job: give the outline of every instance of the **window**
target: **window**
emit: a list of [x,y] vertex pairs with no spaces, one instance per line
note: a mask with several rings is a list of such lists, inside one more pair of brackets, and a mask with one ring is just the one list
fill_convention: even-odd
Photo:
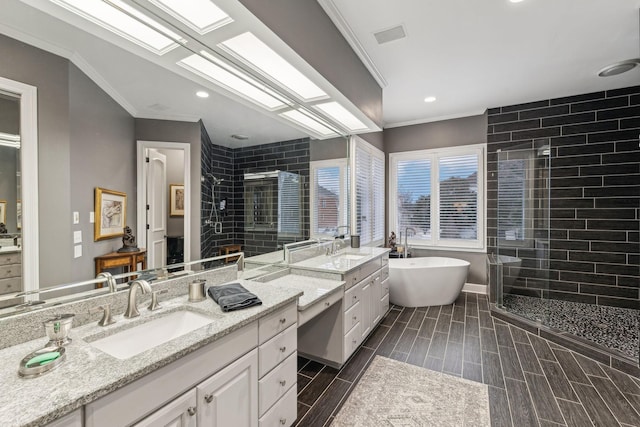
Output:
[[314,161],[310,163],[311,181],[310,199],[311,203],[311,237],[328,236],[334,236],[338,226],[347,225],[347,209],[348,205],[347,196],[347,159],[336,159],[323,161]]
[[356,231],[352,234],[359,234],[362,245],[378,246],[384,243],[385,204],[385,160],[384,153],[358,137],[352,137],[351,142],[352,150],[353,180],[355,184],[352,190],[352,196],[355,202],[351,220],[351,229]]
[[390,154],[390,231],[404,234],[410,231],[409,242],[414,245],[429,247],[477,249],[484,249],[484,151],[483,146],[467,146],[447,149],[427,150]]

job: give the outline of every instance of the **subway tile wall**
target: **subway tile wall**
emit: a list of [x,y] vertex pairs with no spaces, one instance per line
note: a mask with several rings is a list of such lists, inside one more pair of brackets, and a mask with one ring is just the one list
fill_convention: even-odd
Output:
[[[273,251],[287,242],[307,239],[309,235],[309,167],[310,155],[308,138],[233,149],[217,145],[211,142],[204,126],[202,127],[201,169],[204,180],[201,184],[202,203],[201,208],[201,253],[203,258],[217,255],[220,247],[229,244],[242,244],[246,257]],[[302,219],[302,235],[295,238],[279,239],[276,231],[258,231],[244,232],[244,172],[263,172],[275,170],[287,171],[300,174],[303,178]],[[211,180],[207,174],[211,174],[218,178],[223,178],[224,182],[215,188],[215,198],[218,210],[218,217],[222,224],[223,233],[217,234],[213,226],[205,223],[210,217],[215,222],[215,214],[212,210]],[[220,198],[227,198],[227,212],[220,215],[219,208]]]
[[530,254],[531,248],[513,248],[513,255],[523,258],[520,275],[509,290],[513,293],[627,308],[640,308],[640,147],[640,86],[632,87],[489,109],[488,117],[487,192],[488,250],[495,253],[497,240],[497,166],[498,150],[504,151],[525,145],[536,149],[548,144],[551,149],[549,254],[548,275],[540,271],[541,263]]

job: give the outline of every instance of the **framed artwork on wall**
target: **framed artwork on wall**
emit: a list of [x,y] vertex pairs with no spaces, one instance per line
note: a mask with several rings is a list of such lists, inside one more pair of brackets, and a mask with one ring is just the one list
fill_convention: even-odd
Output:
[[7,212],[7,201],[5,200],[0,200],[0,223],[4,223],[6,226]]
[[22,205],[21,200],[17,200],[17,211],[16,209],[17,215],[17,228],[19,231],[22,227]]
[[170,184],[170,216],[184,216],[184,184]]
[[94,236],[94,241],[96,241],[123,236],[126,223],[126,193],[96,187],[95,192],[95,213]]

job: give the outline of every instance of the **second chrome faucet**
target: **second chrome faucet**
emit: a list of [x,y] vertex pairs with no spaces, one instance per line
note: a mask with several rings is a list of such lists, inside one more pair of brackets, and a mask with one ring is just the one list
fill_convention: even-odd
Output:
[[130,318],[139,316],[140,314],[137,307],[136,297],[138,288],[142,294],[150,293],[152,292],[151,288],[149,284],[146,280],[138,279],[140,280],[135,280],[130,284],[128,300],[128,305],[124,315],[125,318]]

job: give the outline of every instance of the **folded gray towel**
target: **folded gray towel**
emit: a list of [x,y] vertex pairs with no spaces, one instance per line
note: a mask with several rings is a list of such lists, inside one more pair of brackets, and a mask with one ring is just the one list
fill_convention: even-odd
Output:
[[239,283],[231,283],[231,284],[219,286],[212,286],[208,288],[207,292],[215,302],[219,304],[223,312],[237,310],[257,305],[261,305],[262,301],[257,296],[246,289]]

